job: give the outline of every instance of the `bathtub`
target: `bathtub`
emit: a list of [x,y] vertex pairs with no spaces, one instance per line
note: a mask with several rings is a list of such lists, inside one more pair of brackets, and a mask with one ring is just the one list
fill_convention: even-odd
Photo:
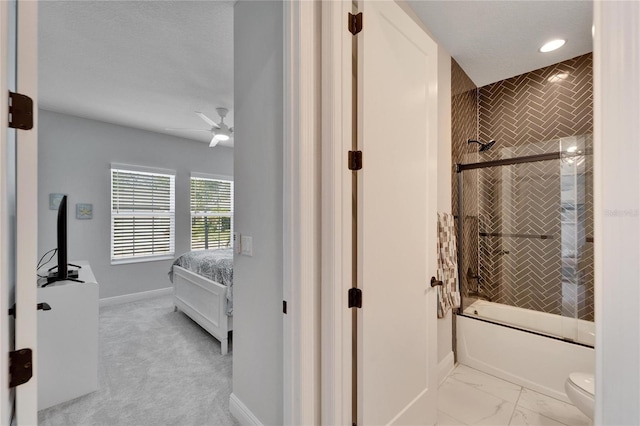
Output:
[[585,345],[593,345],[595,341],[594,323],[480,300],[465,309],[464,315],[456,315],[457,351],[458,362],[555,398],[570,402],[564,392],[564,382],[572,371],[595,372],[595,352],[593,348]]
[[465,315],[477,317],[531,331],[591,346],[595,346],[595,327],[593,322],[535,311],[482,300],[477,300],[464,311]]

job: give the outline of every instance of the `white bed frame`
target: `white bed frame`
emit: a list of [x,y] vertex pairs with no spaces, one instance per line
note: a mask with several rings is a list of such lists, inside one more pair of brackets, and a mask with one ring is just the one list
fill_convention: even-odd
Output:
[[227,287],[223,285],[201,276],[179,266],[173,266],[174,301],[175,311],[179,309],[215,337],[221,344],[221,351],[223,355],[228,353],[228,332],[232,330],[232,317],[227,316]]

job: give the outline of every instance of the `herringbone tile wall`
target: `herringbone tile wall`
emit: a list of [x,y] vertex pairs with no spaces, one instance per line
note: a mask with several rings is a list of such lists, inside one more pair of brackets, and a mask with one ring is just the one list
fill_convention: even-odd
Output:
[[[567,224],[563,227],[561,211],[563,201],[560,189],[562,176],[561,160],[557,160],[464,172],[464,225],[462,294],[476,289],[476,281],[467,283],[464,274],[469,267],[483,277],[482,292],[493,301],[530,309],[593,320],[593,208],[591,155],[586,155],[578,174],[583,183],[582,199],[576,201],[578,225],[574,246],[567,247]],[[452,141],[454,161],[464,163],[510,157],[517,157],[561,150],[559,138],[592,133],[592,55],[588,54],[477,89],[466,81],[464,72],[454,61],[452,68]],[[493,149],[481,154],[477,154],[477,146],[469,147],[466,143],[467,138],[475,138],[476,134],[483,141],[498,140]],[[453,180],[453,212],[457,213],[457,179]],[[475,108],[477,133],[473,132],[472,115]],[[590,145],[591,138],[585,138],[583,144]],[[475,96],[477,107],[471,106]]]
[[[501,147],[520,146],[558,139],[563,137],[593,133],[593,101],[592,54],[587,54],[566,61],[479,88],[479,137],[483,140],[496,139]],[[490,155],[497,155],[499,150],[489,151]]]

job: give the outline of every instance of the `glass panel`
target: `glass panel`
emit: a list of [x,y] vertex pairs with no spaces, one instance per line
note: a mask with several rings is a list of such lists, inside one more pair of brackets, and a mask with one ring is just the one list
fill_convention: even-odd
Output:
[[514,158],[546,153],[561,152],[561,158],[550,160],[491,167],[464,171],[458,182],[463,195],[461,212],[462,222],[460,266],[464,313],[573,341],[593,345],[593,216],[591,135],[565,138],[519,147],[504,147],[492,159]]
[[192,217],[192,225],[191,250],[210,249],[217,249],[231,247],[232,229],[232,219],[230,216],[226,217],[202,216],[198,217]]

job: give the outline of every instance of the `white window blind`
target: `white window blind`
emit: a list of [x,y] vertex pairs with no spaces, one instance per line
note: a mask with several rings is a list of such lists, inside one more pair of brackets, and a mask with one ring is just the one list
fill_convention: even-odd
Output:
[[191,176],[190,185],[191,213],[191,250],[226,248],[232,246],[233,218],[233,181],[196,177]]
[[112,199],[111,224],[111,263],[123,263],[173,257],[175,250],[175,176],[170,174],[111,168],[111,195]]

